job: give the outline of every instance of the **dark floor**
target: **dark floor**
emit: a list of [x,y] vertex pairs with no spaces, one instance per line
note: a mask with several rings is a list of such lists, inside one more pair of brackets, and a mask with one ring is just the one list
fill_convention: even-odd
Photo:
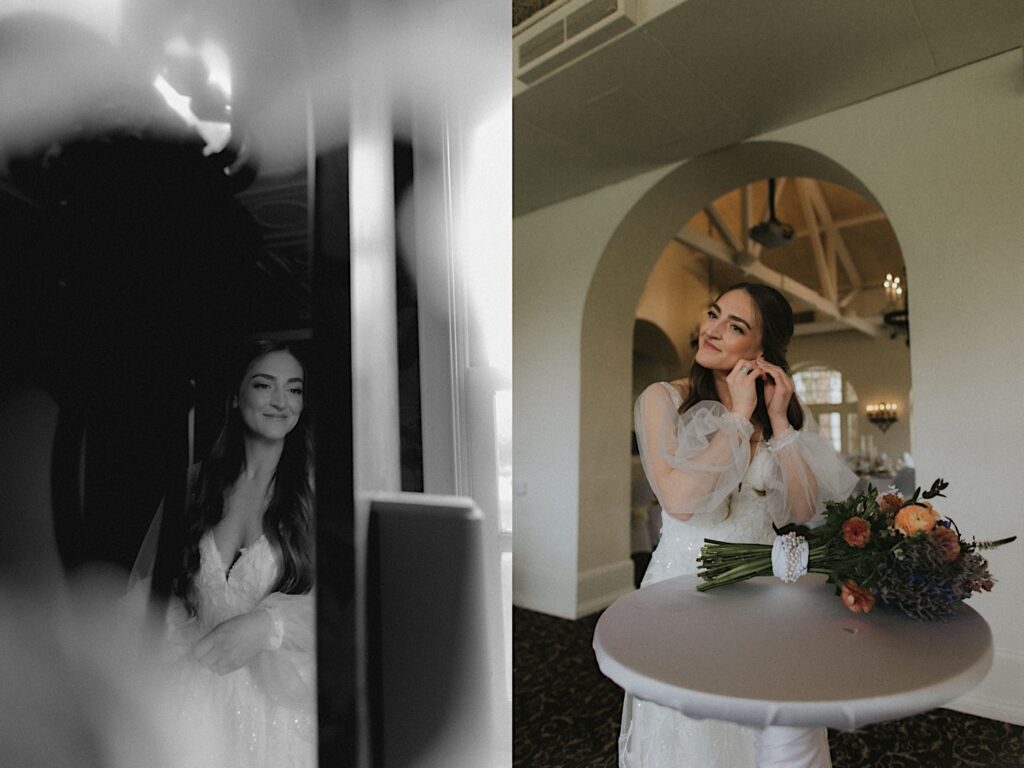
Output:
[[[616,767],[617,744],[623,692],[599,672],[590,644],[599,613],[573,622],[517,608],[514,612],[513,666],[514,684],[514,765],[525,768]],[[946,710],[940,709],[910,718],[871,726],[853,733],[828,732],[834,768],[1024,768],[1024,728]]]

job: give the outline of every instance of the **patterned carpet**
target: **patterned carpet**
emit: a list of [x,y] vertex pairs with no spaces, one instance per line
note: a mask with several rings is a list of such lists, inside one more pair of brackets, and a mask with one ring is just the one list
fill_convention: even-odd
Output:
[[[517,608],[514,612],[513,653],[514,697],[514,765],[524,768],[616,768],[616,749],[623,692],[599,672],[590,644],[599,613],[573,622]],[[853,733],[828,732],[834,768],[1024,768],[1024,727],[939,709],[915,717],[871,726]]]

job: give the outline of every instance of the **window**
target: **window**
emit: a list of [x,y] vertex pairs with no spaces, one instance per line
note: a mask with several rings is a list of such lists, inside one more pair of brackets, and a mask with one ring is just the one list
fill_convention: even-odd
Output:
[[797,372],[793,377],[797,395],[804,404],[808,405],[839,404],[843,402],[842,374],[838,371],[821,367],[813,367]]
[[793,378],[796,395],[816,420],[819,431],[833,446],[836,451],[851,456],[857,454],[859,441],[857,406],[858,399],[856,392],[840,371],[824,366],[812,365],[795,372]]

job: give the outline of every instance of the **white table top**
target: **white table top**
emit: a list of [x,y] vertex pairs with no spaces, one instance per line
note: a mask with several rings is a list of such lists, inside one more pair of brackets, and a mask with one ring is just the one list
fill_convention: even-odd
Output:
[[821,576],[811,574],[790,585],[773,578],[761,578],[697,593],[698,576],[684,576],[655,583],[616,600],[602,615],[595,629],[594,648],[601,672],[634,696],[676,709],[691,717],[727,720],[757,727],[772,725],[818,727],[852,730],[870,723],[906,717],[940,706],[973,688],[984,678],[992,664],[992,637],[986,621],[965,604],[950,622],[920,622],[891,609],[877,607],[868,615],[850,613]]

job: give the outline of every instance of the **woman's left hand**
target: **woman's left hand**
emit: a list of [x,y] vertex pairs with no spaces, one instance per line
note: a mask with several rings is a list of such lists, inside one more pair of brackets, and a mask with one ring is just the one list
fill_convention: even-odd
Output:
[[222,675],[235,671],[246,665],[264,648],[264,644],[272,628],[272,618],[266,610],[258,609],[247,613],[236,616],[221,623],[195,644],[192,655],[199,663],[216,673]]
[[760,356],[756,362],[764,382],[764,395],[768,417],[776,434],[789,427],[787,412],[789,404],[794,392],[794,383],[787,373],[780,367],[770,363]]

